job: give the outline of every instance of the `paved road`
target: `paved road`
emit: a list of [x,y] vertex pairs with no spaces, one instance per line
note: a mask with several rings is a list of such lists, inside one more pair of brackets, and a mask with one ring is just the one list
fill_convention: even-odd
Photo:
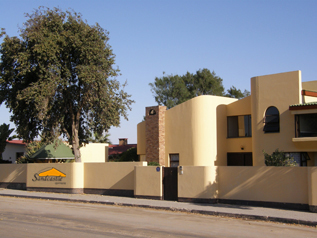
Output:
[[0,197],[0,237],[4,238],[9,237],[74,237],[78,238],[85,237],[195,237],[307,237],[317,237],[317,228],[268,222],[248,221],[237,219],[209,216],[194,214],[138,208],[111,206],[96,204],[89,204],[32,199]]

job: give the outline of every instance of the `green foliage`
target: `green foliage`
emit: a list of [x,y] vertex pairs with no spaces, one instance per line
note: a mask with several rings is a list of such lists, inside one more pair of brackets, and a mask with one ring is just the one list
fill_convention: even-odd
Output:
[[0,159],[2,159],[2,154],[5,150],[6,146],[6,141],[8,140],[12,140],[13,138],[14,137],[10,137],[11,133],[15,130],[14,129],[10,129],[10,125],[8,124],[2,123],[4,124],[0,125]]
[[37,152],[43,145],[46,145],[41,141],[33,141],[31,142],[26,144],[26,151],[25,155],[17,159],[17,163],[19,164],[26,163],[34,163],[34,160],[30,158],[33,154]]
[[265,162],[266,166],[285,166],[290,167],[297,166],[297,164],[293,157],[287,157],[283,151],[279,151],[277,148],[271,155],[267,154],[263,149],[263,153],[265,158]]
[[[156,76],[154,84],[150,83],[151,90],[155,98],[155,101],[160,105],[164,105],[168,107],[166,108],[171,108],[181,103],[186,101],[191,98],[192,98],[190,94],[189,90],[186,86],[186,82],[184,81],[186,76],[170,75],[165,76],[165,75],[161,78],[157,78]],[[190,75],[189,73],[186,74]]]
[[91,136],[88,140],[89,142],[94,143],[105,143],[112,144],[109,138],[110,134],[103,134],[105,135],[101,134],[101,135],[96,132],[95,133],[94,131],[93,136]]
[[161,165],[157,162],[148,162],[148,166],[159,166]]
[[122,153],[117,161],[120,162],[135,161],[139,161],[139,158],[137,154],[137,148],[135,148],[133,147]]
[[228,97],[240,99],[246,97],[250,95],[250,92],[246,90],[244,90],[243,94],[241,90],[236,88],[237,87],[232,86],[231,88],[227,90],[227,94],[224,95]]
[[52,142],[61,135],[68,138],[73,148],[76,161],[81,161],[79,148],[82,144],[87,142],[92,132],[100,135],[108,131],[110,127],[119,125],[121,115],[127,120],[127,111],[131,110],[130,106],[133,102],[120,84],[115,78],[120,70],[113,68],[115,57],[109,44],[108,32],[98,25],[89,26],[79,13],[65,11],[55,8],[51,10],[42,7],[30,14],[26,15],[28,19],[21,30],[20,37],[13,37],[5,36],[0,48],[1,59],[0,64],[0,103],[5,103],[12,113],[11,121],[15,122],[17,133],[26,141],[31,141],[38,136],[42,137],[43,142],[47,143]]
[[234,87],[228,90],[228,94],[224,94],[224,88],[222,83],[223,79],[216,75],[214,71],[212,72],[208,69],[204,68],[204,69],[196,71],[196,73],[192,74],[188,72],[183,76],[175,75],[166,75],[163,72],[163,77],[160,78],[156,77],[155,82],[149,84],[154,97],[156,102],[160,105],[165,105],[168,109],[173,107],[188,100],[197,96],[204,95],[209,95],[224,96],[240,98],[248,94],[248,91],[242,92]]

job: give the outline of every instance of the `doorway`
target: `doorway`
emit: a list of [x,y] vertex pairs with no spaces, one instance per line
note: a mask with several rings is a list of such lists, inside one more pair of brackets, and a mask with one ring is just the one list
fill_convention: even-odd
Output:
[[178,199],[178,168],[176,167],[164,167],[163,170],[163,198],[164,200],[177,201]]

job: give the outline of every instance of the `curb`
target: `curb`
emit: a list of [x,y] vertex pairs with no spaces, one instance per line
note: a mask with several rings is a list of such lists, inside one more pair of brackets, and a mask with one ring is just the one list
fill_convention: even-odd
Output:
[[304,225],[308,226],[317,227],[317,222],[313,221],[309,221],[289,218],[285,218],[268,216],[255,215],[241,214],[221,212],[201,210],[180,208],[166,207],[160,206],[144,205],[140,204],[120,203],[113,202],[107,201],[99,201],[91,200],[73,199],[63,198],[47,197],[33,196],[6,194],[0,194],[1,197],[8,197],[23,198],[32,199],[47,200],[58,201],[79,203],[98,204],[114,206],[131,207],[135,207],[151,209],[160,210],[179,212],[184,212],[196,214],[215,216],[244,219],[249,220],[253,220],[273,222],[284,223],[289,224]]

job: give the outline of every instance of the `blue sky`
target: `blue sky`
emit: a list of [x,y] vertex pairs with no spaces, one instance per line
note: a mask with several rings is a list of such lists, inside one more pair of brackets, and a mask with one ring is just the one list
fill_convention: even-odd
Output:
[[[250,90],[250,77],[296,70],[302,70],[302,81],[317,80],[317,0],[208,0],[167,0],[154,1],[148,0],[106,0],[100,1],[94,0],[86,1],[76,0],[52,1],[0,0],[0,28],[5,28],[9,37],[18,35],[18,26],[22,26],[26,19],[23,13],[30,13],[40,6],[52,8],[59,7],[63,10],[72,9],[76,12],[80,12],[90,25],[97,23],[109,31],[110,43],[116,56],[116,64],[122,72],[118,78],[123,84],[127,79],[128,85],[125,90],[130,94],[135,101],[129,114],[129,122],[122,119],[121,126],[110,130],[110,138],[113,143],[118,143],[118,138],[128,138],[130,143],[137,143],[137,123],[141,122],[145,113],[145,107],[156,105],[155,101],[148,84],[154,81],[155,77],[161,77],[163,72],[170,74],[184,74],[188,71],[193,73],[202,68],[208,68],[223,79],[223,84],[227,90],[233,85],[242,90]],[[10,115],[4,104],[0,108],[0,123],[10,123],[13,128],[13,123],[9,121]]]

